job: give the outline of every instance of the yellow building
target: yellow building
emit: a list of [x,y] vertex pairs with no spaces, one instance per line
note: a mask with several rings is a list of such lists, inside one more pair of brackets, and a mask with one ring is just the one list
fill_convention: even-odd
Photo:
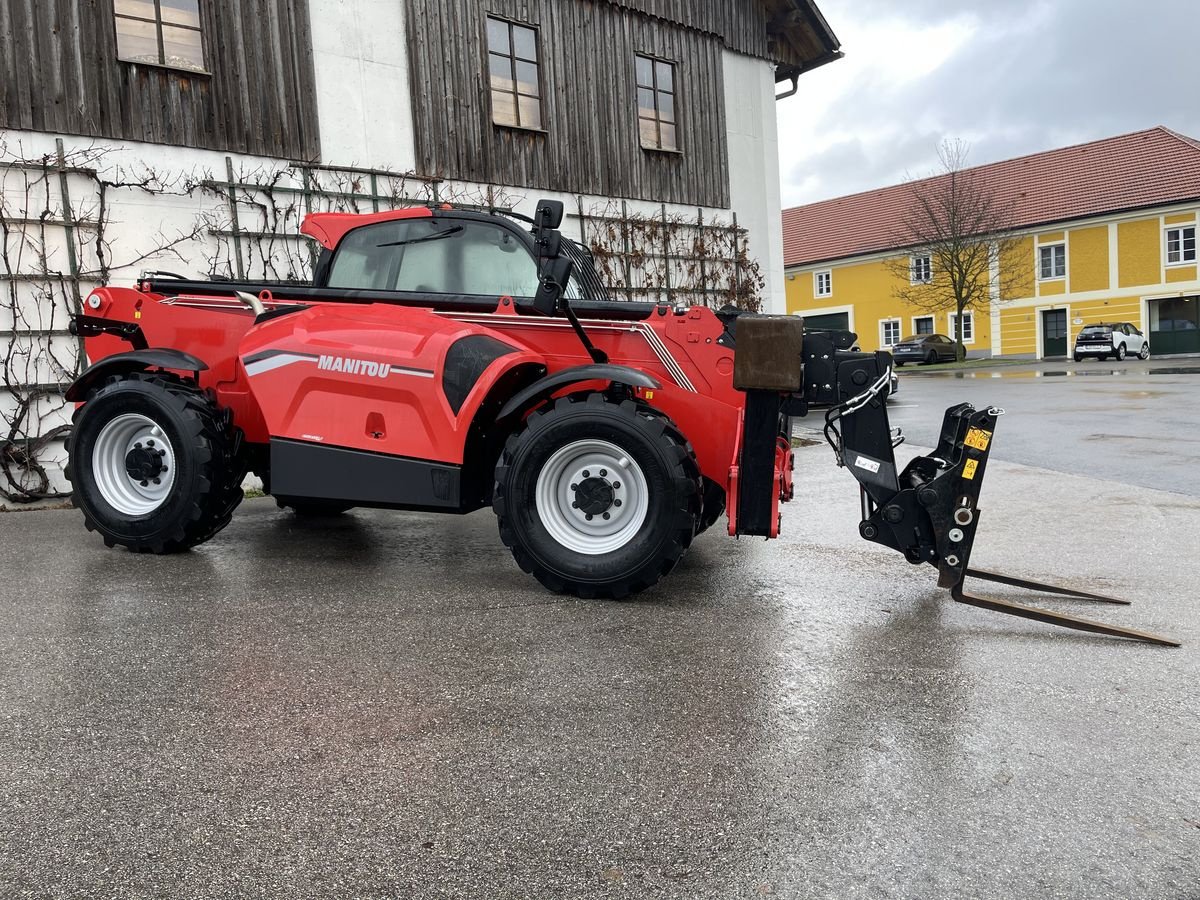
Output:
[[[1148,335],[1154,354],[1200,352],[1200,277],[1196,248],[1200,218],[1200,142],[1158,126],[1148,130],[977,167],[970,170],[1015,211],[1014,224],[1021,235],[1017,253],[1028,277],[997,279],[988,305],[964,314],[963,341],[969,356],[1020,356],[1050,358],[1066,356],[1082,326],[1100,322],[1131,323]],[[844,328],[857,332],[862,350],[886,349],[908,335],[926,333],[956,334],[953,310],[931,313],[905,305],[895,296],[902,279],[915,284],[934,276],[928,255],[898,245],[895,236],[912,197],[912,185],[904,184],[784,210],[783,220],[788,313],[803,315],[810,326]]]

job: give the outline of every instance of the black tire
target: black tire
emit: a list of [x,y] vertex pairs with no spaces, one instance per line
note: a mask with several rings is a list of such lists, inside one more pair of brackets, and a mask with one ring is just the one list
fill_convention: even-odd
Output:
[[897,367],[903,367],[905,364],[905,362],[897,360],[894,360],[894,365]]
[[702,497],[702,511],[698,521],[696,535],[702,534],[716,523],[725,511],[726,507],[726,492],[719,484],[707,478],[703,478]]
[[1150,347],[1148,341],[1144,342],[1137,355],[1139,360],[1144,361],[1150,359]]
[[1073,355],[1074,362],[1078,363],[1082,361],[1083,357],[1078,354]]
[[[529,415],[523,430],[509,438],[497,464],[493,502],[502,541],[510,549],[518,565],[550,590],[585,597],[621,598],[650,587],[673,568],[694,537],[702,511],[699,467],[686,440],[667,418],[629,399],[615,404],[597,392],[583,397],[562,398]],[[647,506],[640,524],[619,547],[600,553],[584,553],[556,539],[541,518],[537,496],[539,477],[558,452],[587,440],[611,444],[634,463],[644,482]]]
[[924,361],[926,365],[931,365],[936,363],[940,360],[935,350],[930,350]]
[[1122,343],[1116,346],[1115,357],[1117,361],[1122,361],[1127,357],[1126,344]]
[[331,517],[340,515],[354,508],[352,504],[329,500],[292,497],[288,496],[282,497],[276,496],[275,499],[278,507],[282,509],[289,509],[296,515],[302,517]]
[[[213,398],[194,383],[167,373],[129,373],[108,378],[76,412],[68,446],[69,462],[68,475],[73,484],[75,505],[81,509],[87,529],[99,532],[108,547],[120,545],[138,552],[167,553],[180,552],[208,540],[226,525],[243,497],[241,485],[246,465],[237,452],[239,441],[228,414],[217,407]],[[119,509],[97,480],[96,448],[98,439],[117,418],[131,414],[143,417],[159,429],[169,444],[175,471],[158,505],[143,513]]]

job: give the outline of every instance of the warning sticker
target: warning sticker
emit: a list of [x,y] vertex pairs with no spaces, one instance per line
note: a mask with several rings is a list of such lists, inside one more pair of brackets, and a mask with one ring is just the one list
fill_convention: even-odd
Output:
[[862,456],[857,456],[854,463],[856,467],[869,471],[873,473],[878,473],[880,468],[880,463]]
[[975,475],[978,464],[977,460],[971,459],[966,461],[963,469],[962,478],[969,480],[974,480]]
[[972,427],[968,431],[964,441],[966,445],[983,452],[987,449],[992,433],[982,429]]

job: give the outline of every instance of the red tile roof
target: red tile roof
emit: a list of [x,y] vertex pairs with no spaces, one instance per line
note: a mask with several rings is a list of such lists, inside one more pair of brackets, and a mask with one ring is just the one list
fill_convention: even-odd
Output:
[[[1024,228],[1200,198],[1200,142],[1160,126],[1150,129],[971,168],[992,183],[1000,200],[1013,203],[1015,227]],[[783,210],[783,227],[785,267],[832,260],[891,249],[903,215],[909,203],[914,183],[906,183]]]

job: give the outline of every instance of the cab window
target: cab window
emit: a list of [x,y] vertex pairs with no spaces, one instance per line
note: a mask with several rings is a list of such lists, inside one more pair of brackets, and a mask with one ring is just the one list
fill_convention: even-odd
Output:
[[374,290],[475,295],[531,297],[536,294],[538,283],[536,263],[518,237],[503,226],[441,218],[424,218],[383,222],[358,228],[346,235],[335,251],[327,287]]

